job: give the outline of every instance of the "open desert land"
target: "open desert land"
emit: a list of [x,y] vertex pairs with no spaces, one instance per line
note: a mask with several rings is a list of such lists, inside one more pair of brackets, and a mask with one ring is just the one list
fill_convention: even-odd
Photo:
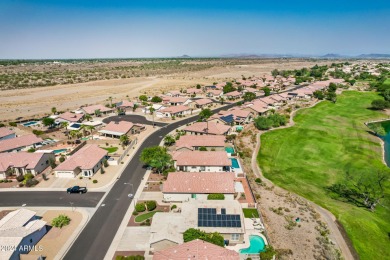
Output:
[[[148,67],[142,70],[145,76],[141,76],[98,80],[94,80],[87,82],[36,87],[32,86],[16,87],[12,89],[3,87],[1,91],[0,102],[1,121],[12,120],[18,117],[27,118],[37,116],[42,116],[50,112],[50,107],[55,107],[59,110],[70,110],[75,109],[82,105],[106,102],[107,98],[112,96],[113,100],[132,99],[144,93],[149,95],[160,94],[165,91],[172,90],[178,90],[199,84],[211,84],[215,82],[220,82],[252,76],[259,76],[270,73],[273,69],[295,69],[312,66],[316,64],[331,64],[329,60],[278,59],[269,59],[225,60],[207,61],[206,65],[197,68],[195,64],[206,62],[201,60],[181,60],[182,69],[172,68],[157,70]],[[0,67],[0,75],[13,75],[19,73],[32,74],[50,70],[53,65],[44,63],[36,65],[12,65]],[[66,65],[64,71],[83,74],[82,65],[78,64],[76,68],[69,68],[70,65]],[[114,71],[118,70],[118,66],[114,66],[109,63],[104,63],[108,70]],[[187,62],[194,65],[193,70],[188,71]],[[86,69],[90,69],[88,63],[83,63]],[[99,64],[99,68],[104,65]],[[149,73],[145,70],[150,69]],[[130,73],[127,75],[135,75]]]

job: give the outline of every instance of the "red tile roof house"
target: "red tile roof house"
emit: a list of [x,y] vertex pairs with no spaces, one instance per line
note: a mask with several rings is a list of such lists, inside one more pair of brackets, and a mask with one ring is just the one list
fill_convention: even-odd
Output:
[[210,97],[219,97],[223,96],[223,90],[219,89],[214,89],[212,90],[208,90],[207,92],[207,96]]
[[162,191],[164,202],[181,202],[188,201],[192,198],[194,199],[207,200],[207,196],[210,194],[220,193],[225,195],[225,200],[234,200],[235,188],[235,177],[234,173],[216,172],[170,172],[167,179],[164,183]]
[[132,122],[122,121],[117,122],[111,121],[105,126],[100,130],[98,132],[102,135],[108,137],[115,138],[119,138],[123,135],[127,135],[129,133],[134,134],[136,131],[135,126]]
[[191,125],[184,128],[184,131],[192,135],[227,135],[230,133],[231,127],[227,125],[217,123],[213,122],[196,122]]
[[200,260],[212,259],[219,260],[240,260],[239,253],[232,250],[227,249],[210,243],[199,239],[197,239],[192,241],[179,245],[168,248],[160,251],[156,251],[153,256],[153,260],[189,260],[187,259]]
[[165,108],[157,112],[156,111],[156,116],[159,117],[163,117],[167,118],[188,115],[192,113],[192,109],[190,107],[182,105],[177,105],[179,106],[173,106]]
[[115,110],[112,108],[108,108],[100,104],[96,105],[94,105],[82,107],[79,110],[86,114],[94,115],[96,110],[101,110],[99,111],[103,114],[107,114],[112,112]]
[[24,175],[30,173],[35,176],[40,173],[44,171],[49,165],[49,159],[55,159],[54,153],[38,153],[20,152],[18,153],[0,153],[0,179],[4,179],[10,176],[15,176]]
[[199,99],[194,101],[196,108],[202,108],[206,106],[210,105],[214,102],[210,99],[205,98],[203,99]]
[[0,143],[0,153],[5,152],[18,152],[23,150],[27,150],[31,148],[35,148],[43,142],[43,139],[42,139],[38,137],[33,134],[28,134],[30,135],[26,135],[13,138],[9,139],[1,140]]
[[66,122],[71,123],[76,123],[81,122],[84,117],[84,115],[82,114],[78,114],[69,112],[65,112],[65,113],[58,115],[58,116],[55,121],[56,121],[56,123]]
[[15,132],[11,130],[6,127],[1,127],[0,130],[0,141],[2,140],[9,139],[17,137],[16,136]]
[[193,172],[227,172],[231,171],[232,163],[225,151],[177,151],[172,154],[172,158],[174,162],[174,166],[178,171]]
[[132,111],[135,104],[133,103],[135,102],[131,102],[129,101],[126,100],[116,103],[116,108],[119,109],[126,111]]
[[237,91],[232,91],[234,92],[230,92],[223,94],[229,99],[233,99],[240,98],[242,95],[242,93]]
[[188,96],[192,96],[195,95],[195,96],[203,93],[203,90],[201,89],[194,88],[190,88],[186,90],[186,92]]
[[270,109],[268,107],[265,103],[259,100],[256,100],[251,103],[245,105],[247,106],[243,109],[249,111],[254,112],[254,114],[259,116],[266,115]]
[[168,104],[172,106],[187,105],[191,103],[192,101],[191,99],[184,97],[168,97],[163,100],[165,105],[166,104]]
[[80,172],[82,177],[92,177],[102,166],[104,160],[106,159],[107,151],[94,144],[86,145],[55,168],[55,176],[61,178],[72,178],[76,177]]
[[242,109],[243,108],[234,108],[227,111],[221,111],[217,114],[215,114],[211,117],[209,122],[218,122],[226,124],[231,125],[232,122],[230,121],[230,117],[228,121],[225,118],[232,114],[234,122],[234,123],[238,125],[246,123],[248,123],[252,120],[253,116],[254,113],[250,111]]
[[278,94],[273,94],[275,95],[268,96],[272,99],[276,101],[276,105],[281,106],[287,103],[287,98]]
[[193,150],[199,150],[200,147],[204,147],[209,151],[213,150],[218,151],[224,151],[226,137],[223,135],[202,135],[204,136],[196,135],[184,135],[180,137],[180,139],[176,141],[175,148],[176,146],[176,151]]
[[167,96],[174,97],[179,97],[183,94],[179,91],[172,90],[174,91],[170,91],[166,93]]

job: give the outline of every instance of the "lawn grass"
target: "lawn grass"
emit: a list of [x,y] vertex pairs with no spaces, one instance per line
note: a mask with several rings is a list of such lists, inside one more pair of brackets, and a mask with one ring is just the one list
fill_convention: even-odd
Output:
[[261,135],[261,148],[257,158],[260,166],[265,176],[281,187],[301,195],[330,210],[343,225],[361,259],[382,259],[390,254],[390,242],[389,238],[390,228],[390,184],[386,184],[386,198],[383,202],[385,207],[378,206],[376,211],[372,212],[331,198],[327,192],[326,187],[344,178],[344,174],[348,170],[352,173],[373,172],[381,170],[386,171],[390,170],[382,162],[382,151],[379,141],[373,136],[367,132],[367,128],[363,123],[369,120],[386,117],[382,113],[368,109],[372,100],[381,98],[377,93],[348,91],[339,96],[335,104],[328,101],[321,102],[313,108],[299,110],[294,120],[297,124],[293,127],[272,131]]
[[243,208],[244,217],[247,218],[259,218],[259,215],[257,209],[251,208]]
[[113,153],[117,151],[118,149],[118,147],[100,147],[108,151],[108,153]]
[[153,212],[148,212],[135,217],[135,222],[137,222],[137,223],[145,221],[145,220],[150,218],[153,217],[154,214],[158,212],[162,212],[160,211],[151,211]]

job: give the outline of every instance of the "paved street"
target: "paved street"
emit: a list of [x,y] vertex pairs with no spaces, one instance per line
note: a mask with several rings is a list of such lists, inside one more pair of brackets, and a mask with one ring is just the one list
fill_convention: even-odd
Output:
[[0,207],[20,207],[24,205],[28,207],[38,207],[42,206],[47,207],[70,207],[72,202],[74,207],[96,207],[96,206],[104,195],[104,192],[88,192],[85,194],[67,194],[64,188],[64,191],[23,191],[17,192],[11,191],[9,192],[5,191],[0,193]]
[[[129,122],[142,124],[149,125],[153,125],[153,122],[146,119],[144,116],[140,115],[122,115],[120,116],[114,116],[107,118],[103,119],[103,122],[107,124],[108,123],[112,121],[129,121]],[[157,122],[156,122],[155,121],[155,125],[160,127],[168,124],[165,123]]]

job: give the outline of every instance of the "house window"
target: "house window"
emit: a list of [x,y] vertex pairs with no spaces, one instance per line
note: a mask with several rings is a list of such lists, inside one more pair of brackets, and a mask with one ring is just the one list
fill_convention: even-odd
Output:
[[231,240],[234,241],[238,241],[240,238],[240,234],[232,234],[231,236]]
[[200,171],[205,171],[206,167],[205,169],[205,166],[201,166],[200,169]]

